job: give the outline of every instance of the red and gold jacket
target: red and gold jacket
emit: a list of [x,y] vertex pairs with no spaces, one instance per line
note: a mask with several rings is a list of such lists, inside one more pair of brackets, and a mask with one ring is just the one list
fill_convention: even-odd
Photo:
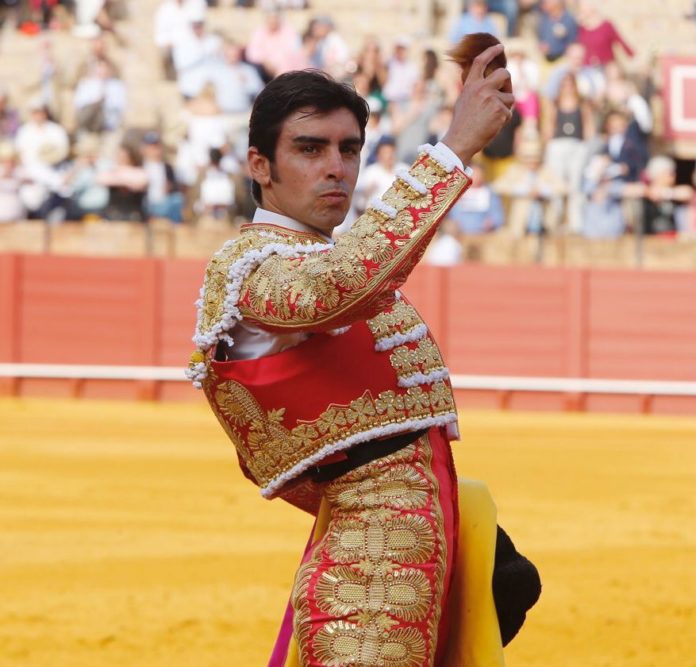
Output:
[[[356,221],[350,231],[331,244],[318,235],[257,223],[244,226],[239,238],[229,242],[209,261],[199,303],[198,320],[194,340],[197,346],[187,373],[197,387],[202,387],[214,411],[235,446],[244,473],[259,486],[264,497],[280,496],[311,511],[316,508],[317,491],[303,473],[357,444],[403,432],[456,423],[456,412],[447,370],[424,321],[397,291],[422,255],[448,210],[470,184],[470,178],[436,147],[426,146],[410,169],[399,174],[393,186]],[[235,324],[242,319],[264,330],[281,333],[302,332],[312,334],[303,343],[279,353],[257,359],[218,362],[213,357],[219,341],[232,345]]]

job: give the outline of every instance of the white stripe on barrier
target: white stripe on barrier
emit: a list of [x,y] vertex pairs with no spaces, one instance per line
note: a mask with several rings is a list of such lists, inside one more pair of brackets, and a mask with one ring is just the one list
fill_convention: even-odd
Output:
[[[482,376],[456,374],[451,376],[452,384],[455,389],[507,391],[618,394],[686,396],[696,396],[696,382],[570,378]],[[60,365],[54,364],[0,363],[0,377],[20,378],[74,379],[136,380],[147,381],[187,381],[183,367],[141,366]]]

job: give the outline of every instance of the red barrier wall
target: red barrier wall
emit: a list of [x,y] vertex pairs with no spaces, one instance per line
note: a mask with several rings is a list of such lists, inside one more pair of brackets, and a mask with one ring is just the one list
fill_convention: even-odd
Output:
[[[452,372],[461,374],[607,378],[611,379],[696,380],[696,281],[691,273],[677,273],[464,265],[453,269],[420,266],[403,289],[433,329]],[[194,260],[134,259],[104,259],[57,256],[0,255],[0,362],[184,366],[192,349],[191,337],[195,320],[195,303],[206,262]],[[186,383],[33,380],[4,381],[4,390],[23,394],[191,398],[196,394]],[[696,398],[653,398],[648,406],[639,396],[589,396],[583,399],[573,396],[574,406],[594,410],[651,410],[696,413]],[[501,398],[504,405],[516,408],[567,408],[567,395],[517,393]],[[493,392],[459,392],[461,406],[499,406],[501,397]]]

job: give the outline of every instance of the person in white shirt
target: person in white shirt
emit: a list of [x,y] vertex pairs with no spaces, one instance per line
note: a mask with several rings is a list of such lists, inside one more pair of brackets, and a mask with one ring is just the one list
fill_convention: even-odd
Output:
[[396,140],[390,136],[380,138],[375,151],[375,161],[362,171],[357,181],[353,201],[356,214],[360,215],[364,212],[373,198],[381,196],[392,184],[399,170],[407,169],[408,165],[402,162],[397,163],[396,156]]
[[205,0],[164,0],[158,8],[154,18],[154,43],[160,49],[165,76],[170,80],[175,80],[175,71],[173,67],[172,56],[173,49],[175,45],[191,37],[191,22],[196,21],[205,21],[207,6]]
[[409,102],[420,76],[419,68],[409,57],[410,40],[404,36],[396,41],[392,57],[387,64],[387,79],[382,92],[384,97],[390,104],[403,105]]
[[37,165],[44,166],[50,166],[66,158],[69,151],[69,138],[65,129],[57,123],[50,120],[47,108],[38,98],[30,104],[30,119],[18,130],[15,140],[15,147],[19,154],[20,160],[23,166],[29,167]]
[[206,30],[205,23],[201,20],[197,20],[191,23],[191,34],[175,44],[172,53],[179,89],[185,99],[190,99],[199,94],[205,85],[213,81],[216,69],[222,60],[222,52],[223,42],[221,37]]
[[98,59],[93,65],[91,71],[88,76],[80,80],[75,91],[73,103],[76,111],[78,129],[93,133],[99,133],[105,131],[114,131],[120,127],[127,103],[127,90],[124,82],[115,77],[110,63],[105,59]]

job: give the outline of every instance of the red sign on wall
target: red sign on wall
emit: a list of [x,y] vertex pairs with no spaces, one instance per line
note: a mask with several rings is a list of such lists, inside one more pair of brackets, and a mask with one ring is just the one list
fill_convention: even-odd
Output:
[[662,62],[663,68],[663,93],[665,113],[665,138],[669,140],[696,140],[696,57],[664,57]]

